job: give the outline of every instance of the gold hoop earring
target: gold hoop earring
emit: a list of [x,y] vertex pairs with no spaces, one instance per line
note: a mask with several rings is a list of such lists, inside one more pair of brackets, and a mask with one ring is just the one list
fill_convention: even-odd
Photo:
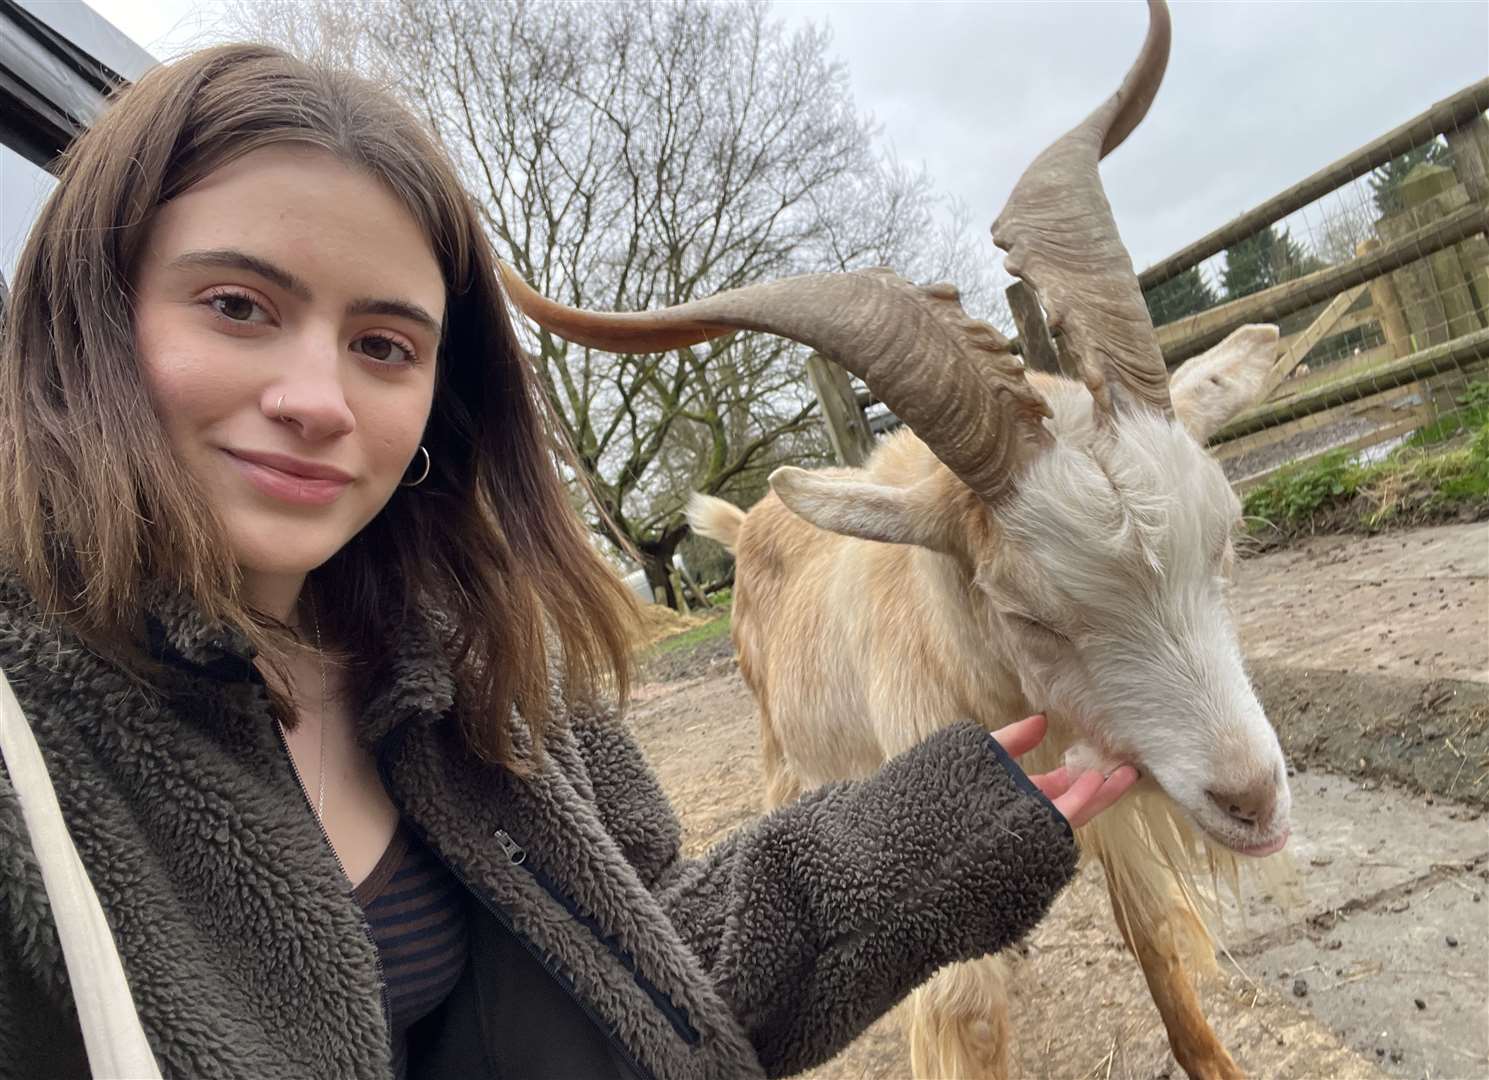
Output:
[[430,473],[431,465],[431,459],[429,453],[422,444],[418,447],[418,451],[423,454],[424,458],[423,470],[417,479],[410,481],[401,481],[399,486],[406,487],[416,487],[423,483]]

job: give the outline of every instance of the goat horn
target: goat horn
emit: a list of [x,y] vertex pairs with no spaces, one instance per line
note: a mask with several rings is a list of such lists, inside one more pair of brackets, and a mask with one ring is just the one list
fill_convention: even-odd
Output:
[[773,333],[805,344],[859,376],[974,492],[991,501],[1009,492],[1018,467],[1034,449],[1050,441],[1040,421],[1051,413],[1042,397],[1028,384],[1006,338],[988,324],[968,317],[961,307],[957,290],[951,285],[914,286],[887,269],[805,275],[737,289],[651,313],[598,313],[567,307],[538,295],[508,266],[501,270],[511,299],[533,321],[561,337],[586,346],[616,352],[656,352],[689,345],[743,329]]
[[1049,316],[1049,327],[1063,331],[1101,415],[1112,416],[1123,394],[1166,415],[1172,412],[1166,368],[1130,257],[1121,241],[1099,177],[1098,162],[1126,138],[1146,114],[1165,72],[1171,39],[1170,17],[1164,0],[1149,0],[1150,25],[1142,50],[1117,92],[1078,126],[1045,150],[1023,174],[991,229],[995,244],[1008,252],[1004,268],[1031,283]]

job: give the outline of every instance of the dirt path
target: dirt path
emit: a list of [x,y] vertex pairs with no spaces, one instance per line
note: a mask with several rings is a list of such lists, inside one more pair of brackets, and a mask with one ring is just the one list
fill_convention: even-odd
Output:
[[1235,614],[1246,653],[1251,662],[1274,661],[1299,669],[1402,676],[1409,679],[1453,679],[1489,683],[1489,523],[1437,527],[1369,537],[1323,536],[1240,564],[1234,596]]
[[[1295,767],[1295,857],[1305,874],[1302,906],[1284,911],[1262,898],[1248,899],[1245,928],[1231,934],[1224,976],[1203,988],[1207,1014],[1243,1068],[1256,1077],[1489,1077],[1489,902],[1489,825],[1482,816],[1489,794],[1489,525],[1435,527],[1377,538],[1322,538],[1242,563],[1234,594],[1237,623],[1260,696]],[[1020,963],[1012,1012],[1018,1037],[1015,1076],[1059,1078],[1180,1078],[1141,977],[1113,928],[1096,867],[1087,867],[1030,940],[1030,956]],[[683,817],[689,851],[701,851],[757,811],[759,784],[754,708],[723,643],[671,668],[674,681],[641,687],[631,721]],[[908,1077],[902,1039],[893,1016],[873,1027],[841,1057],[810,1074],[822,1080]]]

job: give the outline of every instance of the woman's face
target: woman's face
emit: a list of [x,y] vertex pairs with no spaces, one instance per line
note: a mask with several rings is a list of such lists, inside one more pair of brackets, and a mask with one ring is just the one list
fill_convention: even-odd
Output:
[[157,211],[135,279],[135,342],[149,392],[173,447],[212,503],[250,590],[271,607],[292,602],[306,573],[332,556],[380,511],[404,475],[422,472],[423,454],[412,466],[431,407],[446,290],[424,230],[380,182],[311,147],[261,148],[216,171]]

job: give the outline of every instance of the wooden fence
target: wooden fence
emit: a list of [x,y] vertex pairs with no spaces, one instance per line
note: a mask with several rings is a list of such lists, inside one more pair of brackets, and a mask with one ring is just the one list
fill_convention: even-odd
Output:
[[[1278,322],[1282,328],[1270,397],[1219,431],[1211,444],[1239,488],[1250,487],[1284,463],[1342,449],[1362,450],[1409,433],[1453,411],[1466,384],[1489,374],[1489,238],[1489,84],[1489,79],[1477,82],[1150,267],[1138,280],[1150,292],[1385,164],[1429,142],[1444,138],[1450,164],[1420,164],[1399,184],[1389,209],[1373,215],[1353,257],[1157,327],[1159,345],[1170,368],[1198,355],[1247,322]],[[873,446],[873,435],[896,425],[893,416],[864,420],[864,410],[873,400],[863,388],[853,392],[845,372],[815,357],[813,377],[839,460],[859,465]],[[1009,287],[1008,299],[1019,333],[1014,345],[1032,368],[1074,374],[1060,337],[1051,335],[1033,293],[1021,282]]]

